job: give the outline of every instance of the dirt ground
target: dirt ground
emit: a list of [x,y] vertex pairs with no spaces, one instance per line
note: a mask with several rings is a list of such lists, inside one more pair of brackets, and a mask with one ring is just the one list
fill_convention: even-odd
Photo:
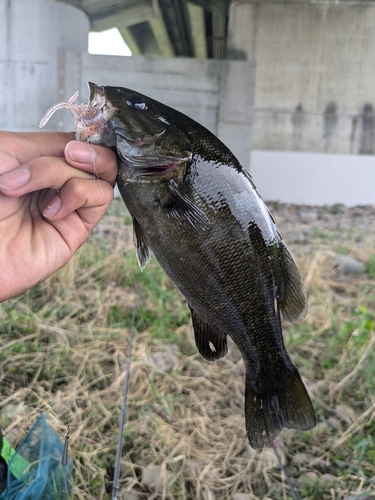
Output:
[[[238,351],[232,344],[228,356],[214,363],[206,363],[197,352],[186,302],[165,276],[153,259],[141,274],[133,251],[131,219],[118,198],[93,234],[90,240],[64,269],[28,293],[0,305],[1,428],[15,447],[42,411],[46,411],[55,430],[63,437],[68,421],[71,425],[70,452],[73,463],[73,499],[110,499],[130,318],[135,298],[138,304],[128,403],[128,421],[125,427],[119,498],[123,500],[286,500],[293,497],[271,449],[252,451],[247,441],[244,424],[244,366]],[[317,414],[318,424],[314,430],[305,432],[283,430],[277,439],[277,447],[300,500],[338,500],[375,498],[375,454],[374,427],[375,407],[375,369],[374,348],[375,274],[371,277],[362,265],[371,261],[374,254],[375,207],[311,207],[268,203],[280,231],[300,266],[309,294],[309,313],[301,325],[284,327],[286,345],[306,384]]]

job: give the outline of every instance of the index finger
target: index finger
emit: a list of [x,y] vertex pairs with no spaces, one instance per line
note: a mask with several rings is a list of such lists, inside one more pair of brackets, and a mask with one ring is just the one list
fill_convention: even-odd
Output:
[[65,156],[66,160],[70,165],[80,169],[94,174],[100,178],[108,182],[113,186],[115,185],[117,175],[118,167],[116,154],[109,148],[102,146],[94,145],[77,141],[71,141],[66,145],[65,152]]
[[45,156],[64,157],[64,149],[67,143],[74,138],[74,133],[54,132],[26,132],[25,133],[0,131],[0,141],[2,152],[12,157],[17,159],[20,165],[27,163],[36,158]]

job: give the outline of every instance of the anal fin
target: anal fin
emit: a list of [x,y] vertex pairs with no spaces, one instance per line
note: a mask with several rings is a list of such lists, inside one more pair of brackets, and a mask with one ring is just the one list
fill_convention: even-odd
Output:
[[227,335],[219,330],[213,328],[199,317],[196,313],[195,310],[190,307],[195,338],[195,340],[198,350],[202,357],[208,361],[212,362],[225,356],[228,352]]

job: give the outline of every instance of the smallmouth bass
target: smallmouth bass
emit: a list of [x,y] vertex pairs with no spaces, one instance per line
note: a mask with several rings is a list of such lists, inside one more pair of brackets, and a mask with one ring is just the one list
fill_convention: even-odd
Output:
[[50,109],[40,124],[45,123],[56,109],[68,107],[76,119],[77,139],[112,148],[117,153],[119,168],[117,181],[120,192],[133,220],[134,242],[140,267],[144,268],[153,253],[166,273],[185,297],[190,307],[196,344],[201,355],[208,361],[214,361],[228,354],[227,335],[231,337],[241,352],[245,367],[245,415],[247,436],[253,449],[268,446],[284,427],[301,430],[311,429],[316,422],[313,406],[297,369],[285,349],[282,333],[281,318],[293,323],[302,319],[307,310],[307,297],[300,271],[276,227],[273,218],[256,190],[251,178],[228,148],[207,129],[183,114],[133,90],[118,87],[100,86],[90,83],[90,104],[75,104],[78,93],[67,103],[60,103]]

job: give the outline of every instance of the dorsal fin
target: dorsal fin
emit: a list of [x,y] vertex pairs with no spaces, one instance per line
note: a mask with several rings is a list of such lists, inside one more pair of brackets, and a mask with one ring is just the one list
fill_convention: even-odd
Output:
[[292,255],[284,242],[281,239],[280,246],[280,250],[282,254],[282,271],[284,282],[284,294],[283,299],[280,303],[280,309],[284,320],[291,323],[298,323],[307,313],[307,294],[301,273]]
[[307,313],[307,295],[302,276],[298,267],[293,257],[279,233],[275,237],[273,240],[265,241],[260,228],[254,222],[249,225],[249,235],[252,246],[258,262],[259,269],[265,281],[266,287],[269,293],[274,295],[274,299],[277,299],[283,319],[288,322],[292,323],[296,323],[302,319]]

